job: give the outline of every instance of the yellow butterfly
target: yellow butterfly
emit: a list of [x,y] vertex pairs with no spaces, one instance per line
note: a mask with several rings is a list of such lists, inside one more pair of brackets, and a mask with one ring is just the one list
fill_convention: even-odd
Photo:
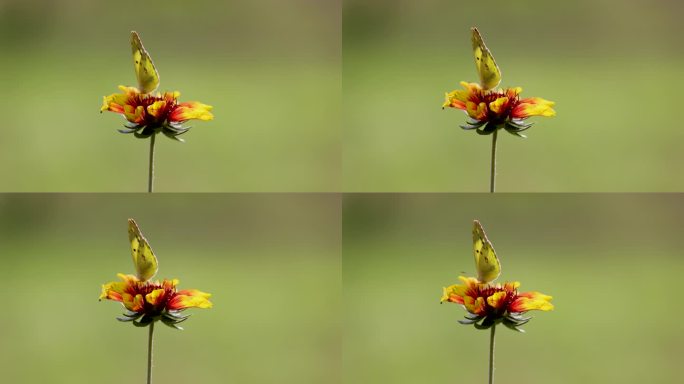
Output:
[[158,262],[148,242],[143,235],[134,219],[128,219],[128,226],[129,240],[131,244],[131,250],[134,264],[136,271],[136,275],[140,281],[145,281],[149,280],[156,275],[158,268]]
[[135,71],[138,83],[138,88],[142,94],[150,93],[156,90],[159,86],[160,80],[158,72],[152,61],[151,57],[144,47],[137,32],[133,31],[131,33],[131,44]]
[[492,89],[498,86],[501,81],[501,72],[488,48],[486,46],[481,35],[476,27],[472,27],[472,43],[476,65],[478,72],[481,86],[486,90]]
[[473,230],[473,242],[475,262],[479,281],[483,283],[488,283],[495,280],[501,274],[501,266],[491,242],[488,240],[483,228],[479,221],[475,220]]

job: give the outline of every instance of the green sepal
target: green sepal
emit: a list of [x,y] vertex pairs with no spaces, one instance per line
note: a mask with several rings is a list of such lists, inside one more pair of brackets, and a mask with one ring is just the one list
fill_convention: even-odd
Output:
[[179,323],[185,320],[177,321],[170,320],[167,318],[162,316],[161,320],[163,324],[164,324],[172,328],[174,328],[178,330],[183,330],[183,328],[177,325]]
[[486,325],[474,323],[475,324],[473,324],[476,329],[483,330],[488,329],[493,325]]
[[162,317],[166,317],[177,321],[183,321],[190,317],[191,315],[192,314],[183,315],[182,312],[178,311],[168,311],[163,314]]
[[522,312],[510,312],[506,317],[510,319],[518,321],[527,320],[531,319],[533,317],[524,317],[524,313]]
[[165,129],[170,130],[179,134],[185,133],[193,127],[189,126],[191,127],[185,127],[181,124],[175,123],[169,123],[164,126]]
[[162,128],[158,126],[142,126],[141,129],[134,133],[134,137],[141,139],[146,139],[162,130]]
[[528,129],[534,125],[534,123],[525,123],[525,121],[520,119],[513,119],[511,120],[506,122],[506,125],[510,126],[510,129],[518,130],[520,131]]
[[464,314],[465,320],[458,320],[458,322],[462,324],[467,325],[473,324],[479,322],[485,318],[485,316],[481,315],[479,315],[468,312],[465,316]]
[[145,126],[138,123],[128,121],[124,123],[124,127],[130,129],[140,129],[144,127]]
[[137,318],[120,317],[116,317],[117,320],[123,322],[128,322],[136,320]]
[[517,327],[523,324],[517,324],[513,322],[512,322],[506,318],[502,321],[503,325],[510,329],[521,333],[525,333],[525,330],[518,328]]
[[506,129],[507,132],[518,137],[525,139],[527,138],[527,136],[522,134],[517,131],[514,131]]
[[476,324],[478,323],[472,324],[476,327],[475,328],[483,330],[484,329],[488,329],[495,325],[497,323],[501,321],[501,319],[495,316],[487,316],[489,317],[485,317],[481,324]]
[[530,318],[523,320],[513,320],[509,318],[505,318],[504,321],[508,322],[516,326],[521,326],[528,323],[531,319],[532,318]]
[[484,318],[484,316],[475,314],[473,313],[468,312],[464,317],[470,320],[478,319],[479,320],[483,318]]
[[523,120],[512,120],[504,123],[504,129],[508,132],[519,137],[526,138],[525,135],[520,134],[520,132],[524,131],[530,128],[534,124],[532,123],[526,124],[521,121]]
[[479,128],[486,123],[484,122],[486,121],[482,121],[474,119],[468,119],[465,125],[461,125],[460,127],[465,130],[470,130]]
[[483,129],[478,129],[476,132],[481,135],[487,135],[491,134],[496,131],[499,127],[499,123],[490,122],[485,125]]
[[463,320],[458,320],[459,323],[465,325],[469,325],[474,324],[480,321],[482,319],[461,319]]
[[146,315],[145,315],[139,320],[132,323],[137,327],[145,327],[157,320],[153,317]]
[[128,310],[126,310],[126,312],[122,314],[127,317],[139,317],[143,315],[142,313]]
[[184,139],[177,137],[179,135],[170,133],[168,131],[164,130],[161,132],[167,137],[176,141],[184,143],[185,141]]
[[146,139],[153,135],[145,132],[144,128],[142,132],[137,132],[137,131],[133,133],[135,137],[141,139]]
[[126,311],[123,315],[123,317],[117,317],[116,319],[123,322],[127,322],[136,320],[142,316],[144,315],[141,313],[130,311]]
[[144,126],[137,123],[130,122],[126,122],[125,124],[124,122],[124,129],[118,129],[118,132],[125,134],[128,134],[133,133],[139,130],[144,128]]

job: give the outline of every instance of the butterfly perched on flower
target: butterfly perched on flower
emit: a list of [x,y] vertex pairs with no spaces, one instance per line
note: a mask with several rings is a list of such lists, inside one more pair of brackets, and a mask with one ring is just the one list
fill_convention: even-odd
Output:
[[131,251],[136,272],[136,277],[141,281],[148,281],[156,275],[158,268],[158,261],[147,240],[143,235],[134,219],[128,219],[128,227],[129,239],[131,246]]
[[153,92],[158,88],[160,82],[160,78],[157,70],[149,54],[142,44],[140,37],[137,32],[133,31],[131,33],[131,45],[135,71],[138,84],[138,88],[141,93],[145,94]]
[[501,72],[495,61],[493,56],[485,44],[483,39],[480,33],[476,27],[472,27],[472,43],[476,66],[480,80],[481,87],[486,90],[492,89],[498,86],[501,81]]
[[473,241],[474,255],[478,280],[483,283],[488,283],[495,280],[501,274],[501,265],[491,242],[489,241],[481,224],[478,220],[475,219],[473,229]]

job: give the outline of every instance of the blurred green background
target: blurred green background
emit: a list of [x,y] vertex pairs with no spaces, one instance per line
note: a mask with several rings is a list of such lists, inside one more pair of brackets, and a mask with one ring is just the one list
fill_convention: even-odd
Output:
[[677,195],[564,195],[441,195],[351,195],[344,198],[343,250],[344,322],[343,367],[345,383],[463,383],[486,382],[489,333],[456,323],[466,312],[456,304],[439,305],[442,287],[457,283],[459,275],[473,275],[472,219],[480,219],[502,262],[502,274],[498,281],[521,281],[521,291],[539,291],[553,296],[554,312],[528,312],[535,318],[524,327],[525,335],[501,328],[496,337],[496,383],[675,383],[681,378],[681,357],[684,352],[684,313],[678,296],[684,264],[681,233],[684,229],[684,197]]
[[470,2],[442,0],[347,0],[343,9],[343,89],[344,97],[343,178],[345,191],[455,191],[480,192],[488,190],[490,138],[460,129],[467,116],[460,110],[441,110],[445,92],[460,88],[459,81],[477,81],[470,39],[470,26],[478,26],[503,73],[502,86],[522,86],[524,97],[539,96],[556,102],[557,118],[531,118],[537,124],[528,131],[528,140],[500,134],[498,191],[547,191],[570,192],[599,191],[684,191],[684,178],[674,170],[684,159],[682,144],[684,134],[679,117],[680,91],[684,85],[684,53],[682,46],[684,2],[661,0],[544,1],[540,0]]
[[213,294],[214,308],[188,310],[192,315],[181,332],[161,325],[155,329],[154,383],[308,383],[339,382],[340,370],[340,196],[333,195],[184,195],[85,194],[81,195],[0,195],[0,277],[6,290],[0,322],[0,370],[3,383],[98,383],[145,382],[147,331],[115,320],[124,311],[120,302],[97,301],[102,283],[117,280],[116,273],[133,273],[126,219],[135,218],[159,259],[159,278],[179,278],[179,289],[196,288]]
[[146,190],[148,142],[115,132],[123,126],[124,118],[112,113],[99,114],[103,96],[118,92],[117,85],[136,85],[129,40],[131,30],[138,31],[161,76],[160,90],[181,91],[181,101],[197,100],[214,106],[215,120],[208,122],[189,121],[193,129],[184,136],[188,143],[181,144],[162,137],[157,146],[156,191],[336,191],[340,189],[341,138],[339,128],[341,12],[340,1],[268,0],[218,2],[205,0],[191,2],[172,0],[102,2],[80,1],[3,0],[0,4],[0,82],[3,88],[0,101],[3,124],[0,151],[2,191],[73,191],[138,192]]

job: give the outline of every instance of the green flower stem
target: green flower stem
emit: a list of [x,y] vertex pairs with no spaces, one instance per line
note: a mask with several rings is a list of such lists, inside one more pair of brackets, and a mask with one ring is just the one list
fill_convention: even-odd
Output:
[[489,367],[489,384],[493,384],[494,362],[494,357],[495,335],[495,329],[496,325],[491,326],[490,342],[490,346]]
[[156,132],[150,136],[150,143],[149,162],[148,185],[148,193],[153,193],[154,171],[154,156],[155,142]]
[[155,322],[151,322],[149,326],[148,352],[147,373],[147,384],[151,384],[152,382],[152,365],[153,343],[153,334],[154,326]]
[[496,164],[496,155],[497,137],[498,129],[493,131],[492,145],[491,162],[490,185],[490,193],[494,193],[495,191]]

